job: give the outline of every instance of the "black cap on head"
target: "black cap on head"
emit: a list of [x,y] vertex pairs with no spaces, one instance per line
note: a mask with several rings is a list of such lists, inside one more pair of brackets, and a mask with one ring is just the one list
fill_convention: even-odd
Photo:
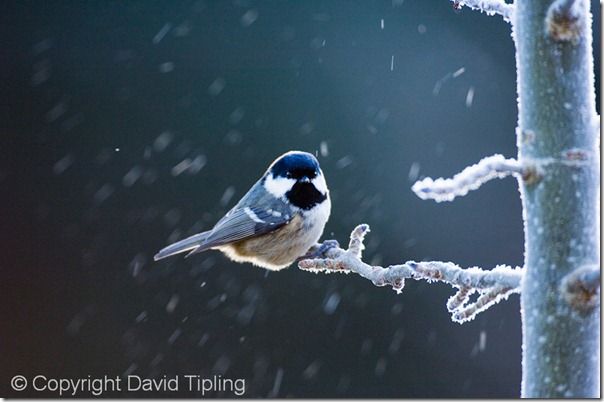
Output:
[[298,179],[305,177],[312,179],[319,173],[319,164],[316,158],[310,153],[299,151],[290,151],[282,156],[273,163],[269,169],[270,173],[275,177],[284,177]]

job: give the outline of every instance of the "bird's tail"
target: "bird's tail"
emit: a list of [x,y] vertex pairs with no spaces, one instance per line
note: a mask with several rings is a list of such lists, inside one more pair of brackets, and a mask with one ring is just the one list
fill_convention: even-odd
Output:
[[204,232],[189,237],[174,243],[162,249],[154,256],[154,260],[157,261],[167,257],[187,251],[193,250],[194,251],[200,247],[208,236],[209,232]]

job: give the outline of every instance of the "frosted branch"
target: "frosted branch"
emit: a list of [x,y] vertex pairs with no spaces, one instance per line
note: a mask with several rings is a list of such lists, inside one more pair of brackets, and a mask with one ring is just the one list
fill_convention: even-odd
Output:
[[[452,320],[455,322],[462,323],[474,319],[476,315],[502,300],[505,300],[511,293],[519,293],[519,289],[508,288],[501,286],[496,286],[483,291],[474,303],[468,304],[466,307],[462,304],[453,310],[449,310],[452,314]],[[465,301],[469,300],[469,296]]]
[[450,297],[447,303],[447,308],[450,312],[458,309],[469,301],[470,296],[474,293],[474,289],[467,287],[460,287],[458,291],[454,296]]
[[415,183],[412,188],[416,195],[423,199],[432,199],[437,202],[448,201],[452,201],[455,197],[466,195],[469,191],[478,189],[483,184],[490,180],[497,178],[503,178],[513,174],[522,175],[523,171],[520,163],[514,159],[506,159],[501,155],[497,154],[492,156],[484,158],[476,164],[468,167],[450,179],[445,179],[441,178],[434,180],[429,177]]
[[484,12],[488,15],[493,15],[497,14],[502,16],[504,20],[510,22],[512,14],[514,10],[514,4],[508,4],[503,0],[451,0],[456,8],[461,8],[459,7],[465,6],[473,10],[478,10]]
[[[464,269],[451,262],[443,262],[435,261],[421,262],[409,261],[402,264],[389,266],[385,268],[380,266],[372,266],[360,260],[365,235],[369,232],[369,225],[363,224],[356,227],[351,234],[348,250],[344,250],[338,247],[331,248],[324,252],[323,258],[306,259],[297,263],[300,269],[317,273],[321,272],[326,273],[355,273],[366,279],[370,280],[375,286],[390,286],[399,294],[405,286],[405,279],[425,280],[429,282],[438,281],[448,284],[460,290],[447,302],[447,308],[451,312],[453,321],[461,323],[471,320],[478,314],[513,293],[519,293],[523,269],[500,265],[491,270],[485,270],[475,267]],[[469,302],[470,296],[477,291],[480,295],[475,302]]]

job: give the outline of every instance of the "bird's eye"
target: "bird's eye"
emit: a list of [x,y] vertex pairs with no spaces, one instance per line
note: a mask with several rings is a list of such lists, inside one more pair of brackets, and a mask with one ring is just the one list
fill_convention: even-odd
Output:
[[286,178],[292,178],[292,176],[290,172],[287,172],[286,174]]

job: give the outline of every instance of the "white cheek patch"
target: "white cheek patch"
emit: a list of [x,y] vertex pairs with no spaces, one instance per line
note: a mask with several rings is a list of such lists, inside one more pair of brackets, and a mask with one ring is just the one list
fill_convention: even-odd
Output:
[[324,176],[321,174],[317,176],[312,180],[312,183],[316,189],[324,195],[326,195],[328,190],[327,189],[326,180],[325,182]]
[[271,194],[277,198],[283,198],[287,192],[290,191],[295,183],[295,179],[290,179],[283,177],[274,177],[271,173],[266,179],[264,184],[266,188]]

